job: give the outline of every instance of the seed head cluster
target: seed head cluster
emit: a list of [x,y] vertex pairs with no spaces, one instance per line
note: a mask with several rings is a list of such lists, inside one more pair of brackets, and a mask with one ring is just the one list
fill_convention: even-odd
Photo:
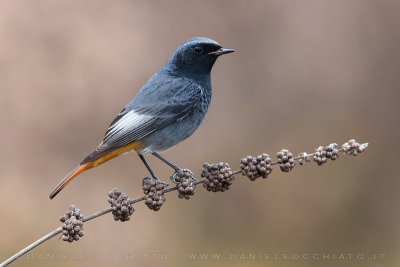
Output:
[[[234,179],[234,174],[240,173],[253,181],[260,177],[267,178],[272,171],[272,165],[279,164],[280,168],[283,172],[288,172],[292,170],[298,159],[300,165],[311,161],[311,158],[319,165],[326,163],[329,159],[334,160],[338,159],[340,150],[349,155],[357,155],[362,152],[368,147],[368,143],[360,144],[353,138],[339,147],[337,143],[332,143],[327,146],[319,146],[314,153],[310,154],[303,152],[296,157],[286,149],[283,149],[277,153],[277,161],[273,163],[268,154],[264,153],[256,157],[248,156],[241,159],[240,170],[233,172],[227,163],[221,162],[213,164],[204,163],[201,175],[203,180],[197,181],[191,171],[187,169],[178,169],[170,179],[177,184],[176,188],[165,190],[167,192],[178,190],[178,197],[182,199],[190,199],[194,194],[196,184],[203,183],[203,187],[212,192],[223,192],[229,189]],[[112,208],[89,217],[84,220],[89,220],[112,211],[115,221],[129,221],[134,211],[134,209],[131,203],[143,200],[150,210],[158,211],[166,200],[164,194],[164,187],[169,185],[156,179],[147,177],[143,179],[142,185],[145,196],[134,200],[129,199],[128,195],[120,190],[115,188],[108,193],[108,201]],[[84,236],[83,226],[84,218],[80,210],[72,204],[69,209],[60,219],[62,223],[62,240],[70,242],[77,241]]]
[[360,144],[354,139],[352,139],[342,145],[342,148],[345,153],[349,155],[354,155],[355,157],[358,153],[362,153],[368,146],[368,143]]
[[305,152],[303,152],[299,154],[299,164],[302,165],[306,162],[310,162],[311,160],[311,156]]
[[129,203],[130,200],[127,194],[116,188],[115,188],[109,192],[108,195],[109,196],[108,201],[110,203],[113,210],[112,213],[115,221],[120,221],[122,222],[129,221],[134,211],[133,205]]
[[339,156],[339,152],[338,145],[336,143],[332,143],[325,147],[326,153],[326,157],[331,159],[332,160],[336,160]]
[[327,152],[323,146],[319,146],[314,154],[313,159],[318,165],[321,165],[327,162]]
[[290,152],[286,149],[282,149],[281,151],[277,153],[278,162],[281,170],[284,172],[288,172],[294,168],[295,164],[296,163],[292,153]]
[[182,199],[190,199],[190,197],[194,195],[194,190],[196,185],[194,183],[195,179],[193,173],[188,169],[180,169],[174,174],[173,179],[176,183],[177,182],[178,197]]
[[339,151],[338,146],[336,143],[332,143],[327,146],[323,147],[324,146],[319,146],[314,154],[313,159],[318,165],[321,165],[327,162],[327,159],[336,160],[339,156]]
[[220,162],[220,163],[211,164],[207,163],[203,163],[203,169],[201,175],[201,177],[205,178],[203,185],[208,191],[217,192],[223,192],[229,189],[231,184],[234,179],[233,173],[231,169],[227,163]]
[[241,172],[243,176],[247,176],[251,181],[253,181],[260,177],[264,178],[264,179],[268,177],[268,176],[272,171],[271,159],[270,158],[268,154],[264,153],[254,158],[255,157],[249,156],[246,157],[241,159],[241,164],[240,166]]
[[156,211],[158,211],[162,205],[163,205],[166,200],[163,192],[165,185],[166,184],[158,180],[148,177],[147,177],[143,179],[142,185],[145,196],[145,203],[149,209]]
[[71,205],[68,212],[63,215],[60,219],[61,222],[63,222],[62,229],[62,240],[70,242],[77,241],[84,235],[83,228],[83,216],[80,212],[80,209],[78,209],[73,205]]

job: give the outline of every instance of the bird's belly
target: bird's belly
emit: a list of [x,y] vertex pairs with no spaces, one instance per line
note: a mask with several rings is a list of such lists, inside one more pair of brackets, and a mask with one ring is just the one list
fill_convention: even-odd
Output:
[[183,119],[167,126],[161,129],[159,129],[144,138],[141,143],[143,147],[143,151],[145,152],[162,151],[167,150],[192,135],[197,128],[198,128],[205,116],[205,113],[201,112],[195,113],[195,116],[191,114]]

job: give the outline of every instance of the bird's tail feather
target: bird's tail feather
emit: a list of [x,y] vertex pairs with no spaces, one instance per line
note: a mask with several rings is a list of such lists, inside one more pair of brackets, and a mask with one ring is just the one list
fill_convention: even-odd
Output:
[[82,164],[84,165],[80,165],[71,171],[55,188],[51,193],[49,196],[50,199],[52,199],[69,183],[82,172],[86,170],[91,168],[92,167],[88,165],[90,164]]
[[106,162],[126,152],[133,150],[138,150],[142,149],[140,141],[133,141],[127,145],[114,149],[106,153],[102,153],[105,151],[97,150],[91,154],[77,167],[68,174],[55,188],[49,196],[50,199],[52,199],[70,182],[77,176],[84,171],[90,169]]

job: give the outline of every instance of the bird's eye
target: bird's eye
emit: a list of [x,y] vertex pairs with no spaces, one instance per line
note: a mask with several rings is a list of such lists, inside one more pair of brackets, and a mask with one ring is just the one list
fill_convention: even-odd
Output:
[[194,50],[197,54],[202,54],[203,52],[204,51],[202,46],[196,46],[193,48]]

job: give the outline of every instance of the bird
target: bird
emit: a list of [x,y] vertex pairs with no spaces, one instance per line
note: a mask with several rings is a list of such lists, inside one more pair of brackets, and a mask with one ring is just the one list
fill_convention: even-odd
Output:
[[90,154],[57,185],[48,197],[52,199],[68,184],[76,177],[83,172],[106,162],[122,154],[132,151],[136,152],[153,178],[158,179],[143,155],[153,155],[169,166],[176,172],[180,169],[161,156],[159,152],[166,151],[187,138],[195,132],[205,118],[211,99],[212,91],[210,74],[213,66],[219,56],[233,52],[236,50],[223,48],[220,44],[211,39],[203,37],[192,37],[181,44],[167,61],[164,66],[149,79],[136,95],[114,119],[107,130],[102,141],[94,151]]

